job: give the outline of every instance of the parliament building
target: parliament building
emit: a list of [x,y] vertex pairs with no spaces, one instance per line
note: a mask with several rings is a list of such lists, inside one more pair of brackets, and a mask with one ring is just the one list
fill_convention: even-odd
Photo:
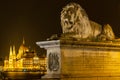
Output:
[[46,57],[44,56],[38,56],[36,52],[34,51],[36,50],[31,50],[26,46],[25,45],[25,41],[23,38],[23,42],[19,48],[17,55],[16,53],[15,46],[10,46],[9,58],[4,60],[4,71],[33,71],[46,70]]

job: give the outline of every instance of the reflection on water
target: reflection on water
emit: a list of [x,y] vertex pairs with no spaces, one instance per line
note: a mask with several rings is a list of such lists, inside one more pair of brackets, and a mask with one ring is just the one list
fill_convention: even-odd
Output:
[[44,75],[40,73],[42,72],[4,72],[3,75],[5,78],[5,79],[9,79],[20,80],[40,80],[41,76],[42,76]]

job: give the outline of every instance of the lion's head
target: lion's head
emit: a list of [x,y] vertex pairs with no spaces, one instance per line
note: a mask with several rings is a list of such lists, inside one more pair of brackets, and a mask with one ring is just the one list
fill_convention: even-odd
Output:
[[80,5],[75,3],[71,3],[69,4],[63,8],[63,10],[61,12],[61,24],[63,32],[64,33],[75,33],[74,37],[85,38],[89,37],[91,34],[91,27],[89,21],[89,20],[85,11],[84,12],[84,8],[83,10]]

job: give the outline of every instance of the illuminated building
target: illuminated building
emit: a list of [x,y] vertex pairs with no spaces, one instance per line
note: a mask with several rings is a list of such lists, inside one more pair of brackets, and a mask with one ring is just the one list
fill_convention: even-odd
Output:
[[[45,61],[46,62],[45,60],[47,59],[44,57],[45,58],[42,57],[41,59],[40,55],[39,57],[35,51],[31,50],[27,47],[25,46],[25,42],[23,38],[23,42],[19,48],[17,55],[16,53],[15,46],[10,46],[9,58],[4,60],[4,71],[20,71],[29,70],[27,71],[31,70],[29,71],[36,70],[40,70],[42,66],[43,67],[43,65],[45,70],[46,68],[45,69],[46,65]],[[43,68],[41,69],[43,70]]]
[[4,67],[7,68],[9,67],[9,64],[8,60],[4,60]]
[[29,50],[25,45],[25,40],[23,38],[23,42],[19,48],[18,52],[17,59],[21,59],[25,52],[28,52]]
[[4,70],[3,69],[3,58],[0,58],[0,71]]
[[35,52],[35,56],[33,58],[33,67],[36,68],[41,68],[38,66],[40,66],[39,62],[40,64],[40,60],[36,53]]
[[13,59],[14,61],[13,57],[12,48],[10,45],[10,49],[9,60],[9,68],[13,68]]

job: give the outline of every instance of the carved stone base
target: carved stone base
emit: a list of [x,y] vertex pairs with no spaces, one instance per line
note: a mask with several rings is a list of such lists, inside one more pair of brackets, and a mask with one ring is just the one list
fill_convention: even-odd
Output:
[[[46,49],[47,51],[47,74],[41,78],[44,79],[42,78],[54,79],[58,78],[61,80],[75,80],[73,79],[80,80],[87,80],[85,79],[92,80],[98,80],[96,79],[103,80],[110,80],[110,77],[112,77],[112,79],[111,80],[119,80],[120,78],[120,45],[119,43],[103,42],[85,42],[66,40],[68,41],[62,40],[53,40],[55,41],[51,41],[39,42],[38,44],[39,46]],[[118,78],[118,79],[116,78],[117,76]]]
[[60,78],[60,74],[59,76],[61,69],[61,60],[60,45],[60,40],[55,40],[51,41],[45,41],[36,43],[42,48],[45,48],[47,51],[47,64],[46,62],[47,66],[47,74],[41,78]]

